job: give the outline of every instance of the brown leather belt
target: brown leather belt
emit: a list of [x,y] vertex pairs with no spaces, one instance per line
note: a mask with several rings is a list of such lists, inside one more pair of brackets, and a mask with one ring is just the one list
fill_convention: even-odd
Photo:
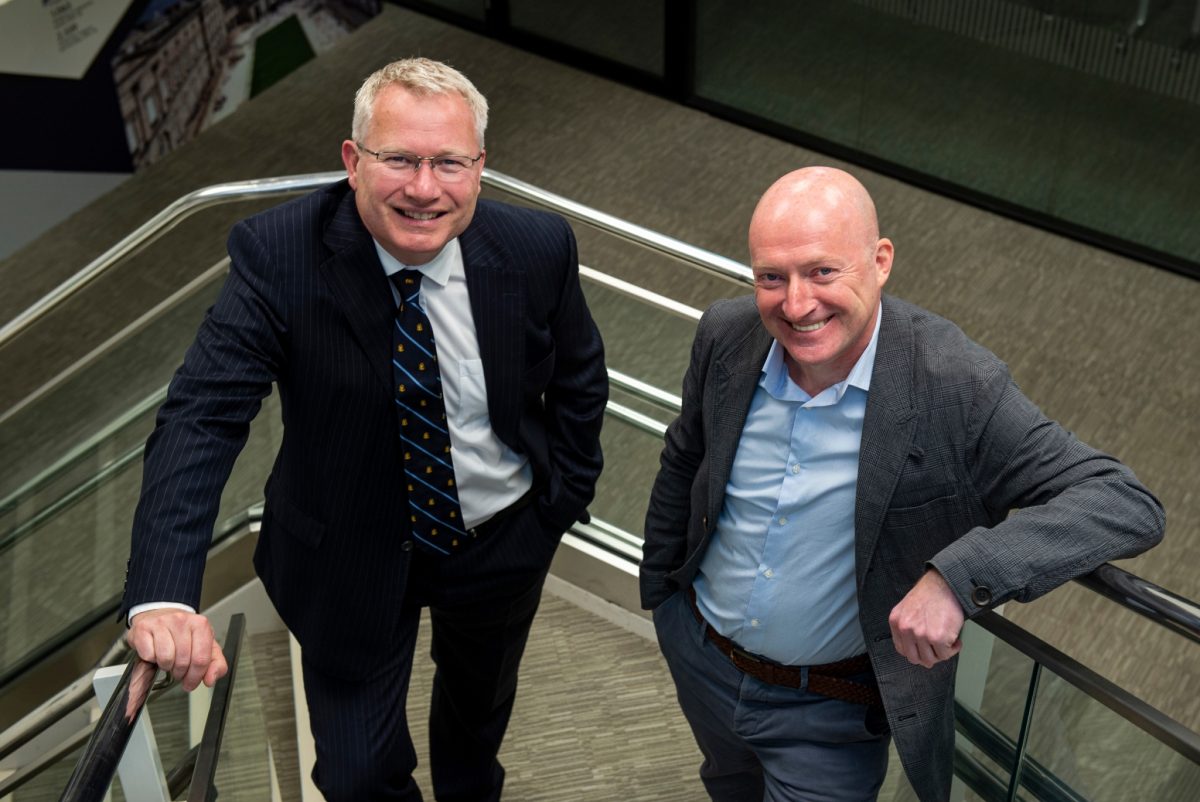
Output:
[[[870,670],[872,666],[866,653],[840,661],[808,667],[808,690],[838,700],[870,706],[882,707],[882,699],[872,677],[872,685],[845,678]],[[698,622],[703,625],[706,637],[742,672],[769,684],[798,688],[803,684],[802,667],[779,664],[746,651],[714,629],[703,616],[698,607],[694,589],[689,587],[687,594],[692,611]]]

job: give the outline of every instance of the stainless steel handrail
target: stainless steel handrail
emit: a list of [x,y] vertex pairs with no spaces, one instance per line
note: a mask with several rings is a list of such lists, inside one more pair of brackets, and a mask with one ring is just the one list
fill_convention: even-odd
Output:
[[233,201],[274,197],[318,188],[344,177],[341,171],[261,179],[214,185],[197,190],[180,197],[17,316],[0,328],[0,347],[4,346],[19,334],[56,307],[90,284],[114,266],[154,240],[194,213],[208,207]]
[[175,308],[210,282],[228,271],[230,260],[225,257],[149,309],[137,318],[50,379],[0,413],[0,426],[64,385],[68,381],[78,376],[87,368],[144,330],[167,311]]
[[[166,384],[129,408],[119,416],[89,437],[78,444],[52,464],[24,483],[0,501],[0,512],[13,508],[21,499],[72,465],[84,455],[90,452],[117,432],[158,408],[166,398],[167,392]],[[3,548],[4,536],[0,535],[0,548]]]
[[700,268],[710,274],[742,284],[753,285],[752,271],[742,263],[710,252],[690,244],[592,208],[495,171],[484,170],[484,184],[550,209],[566,217],[606,231],[626,240]]
[[[123,260],[199,210],[222,203],[291,194],[315,189],[343,178],[345,173],[337,171],[234,182],[209,186],[182,196],[6,324],[0,330],[0,349],[19,334]],[[483,184],[501,190],[660,253],[673,257],[720,277],[741,283],[751,283],[751,272],[745,265],[606,213],[596,210],[493,170],[484,169]]]

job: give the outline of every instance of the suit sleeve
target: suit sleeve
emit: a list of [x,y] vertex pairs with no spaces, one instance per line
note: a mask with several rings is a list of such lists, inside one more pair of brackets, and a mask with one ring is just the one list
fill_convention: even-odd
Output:
[[559,219],[566,245],[566,256],[562,267],[563,278],[550,326],[554,343],[554,370],[543,394],[548,451],[552,468],[542,512],[558,532],[566,531],[584,512],[594,496],[595,486],[603,465],[600,432],[608,396],[608,383],[602,339],[585,301],[580,283],[575,237],[566,221]]
[[942,550],[930,562],[947,579],[969,617],[1009,599],[1029,601],[1107,561],[1136,555],[1161,541],[1165,519],[1161,504],[1121,462],[1084,444],[1044,414],[1022,394],[1002,365],[983,383],[972,408],[966,460],[972,483],[998,524],[991,527],[976,527]]
[[183,362],[170,383],[167,399],[157,414],[156,427],[146,444],[141,495],[135,514],[123,610],[144,602],[177,601],[198,608],[204,566],[223,487],[247,438],[249,426],[282,369],[281,324],[269,298],[269,255],[246,223],[240,223],[230,235],[231,272],[214,306],[209,310]]
[[681,413],[667,429],[660,458],[660,467],[651,492],[644,528],[643,556],[640,566],[640,592],[643,609],[654,609],[678,590],[666,576],[684,564],[688,550],[687,535],[692,514],[693,487],[706,451],[704,431],[703,392],[706,381],[710,349],[705,331],[710,313],[706,312],[698,326],[683,383]]

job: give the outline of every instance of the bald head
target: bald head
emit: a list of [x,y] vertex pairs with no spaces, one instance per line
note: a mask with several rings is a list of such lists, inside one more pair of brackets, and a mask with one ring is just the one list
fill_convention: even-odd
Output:
[[750,227],[750,244],[752,253],[756,239],[803,235],[809,231],[829,232],[836,230],[872,249],[879,238],[878,222],[874,203],[865,187],[852,175],[836,168],[817,166],[800,169],[787,174],[775,182],[760,199],[753,214]]
[[756,302],[765,327],[782,347],[790,378],[812,396],[845,379],[872,339],[883,286],[890,275],[893,253],[891,241],[879,237],[875,208],[868,192],[858,180],[840,169],[814,166],[789,173],[773,184],[760,199],[751,221],[749,235],[751,264],[755,279]]

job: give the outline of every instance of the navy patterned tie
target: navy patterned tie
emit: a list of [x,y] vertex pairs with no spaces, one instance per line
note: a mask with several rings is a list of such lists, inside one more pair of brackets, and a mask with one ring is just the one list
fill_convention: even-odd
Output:
[[400,295],[393,335],[393,367],[410,511],[411,532],[419,546],[432,553],[446,555],[460,547],[469,535],[464,531],[451,455],[451,448],[432,326],[419,302],[422,273],[415,270],[404,270],[390,276]]

